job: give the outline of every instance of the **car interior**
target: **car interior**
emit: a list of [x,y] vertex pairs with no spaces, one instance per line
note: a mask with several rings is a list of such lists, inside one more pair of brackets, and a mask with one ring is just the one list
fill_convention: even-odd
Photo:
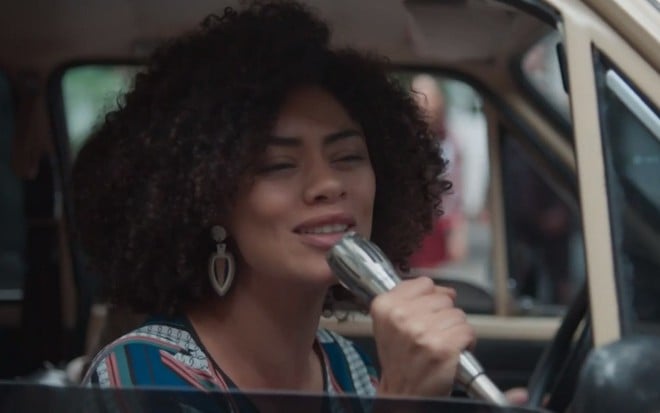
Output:
[[[392,64],[392,76],[410,87],[418,75],[431,76],[445,96],[448,128],[460,149],[461,187],[456,193],[463,234],[455,257],[413,267],[411,274],[426,274],[458,291],[457,304],[467,312],[479,338],[474,354],[499,388],[528,387],[533,408],[544,404],[550,411],[565,411],[574,397],[581,368],[594,344],[590,321],[583,219],[570,97],[567,69],[560,12],[543,2],[526,0],[306,0],[333,27],[333,45],[375,51],[386,56]],[[49,2],[26,0],[0,4],[0,318],[0,380],[36,381],[49,371],[60,371],[62,383],[75,384],[89,354],[139,323],[143,316],[105,305],[99,295],[97,275],[87,271],[84,252],[75,237],[70,176],[77,151],[106,112],[114,107],[149,53],[164,40],[193,28],[207,15],[241,3],[224,0],[121,0],[112,2],[64,0]],[[637,290],[645,293],[636,299],[634,328],[657,329],[660,308],[654,302],[660,291],[654,276],[660,266],[660,200],[657,159],[659,140],[620,103],[607,109],[623,119],[608,126],[607,159],[622,176],[617,182],[619,195],[629,201],[615,213],[622,215],[619,238],[628,254],[617,263],[635,262]],[[321,322],[355,341],[378,360],[367,314],[348,309]],[[623,133],[639,137],[631,140],[618,139]]]

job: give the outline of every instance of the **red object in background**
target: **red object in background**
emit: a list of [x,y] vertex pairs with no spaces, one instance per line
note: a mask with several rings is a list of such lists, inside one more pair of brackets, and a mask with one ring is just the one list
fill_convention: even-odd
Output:
[[449,259],[448,246],[448,239],[449,233],[452,229],[452,218],[445,216],[437,220],[431,233],[424,238],[421,246],[410,258],[410,266],[425,268],[435,267]]

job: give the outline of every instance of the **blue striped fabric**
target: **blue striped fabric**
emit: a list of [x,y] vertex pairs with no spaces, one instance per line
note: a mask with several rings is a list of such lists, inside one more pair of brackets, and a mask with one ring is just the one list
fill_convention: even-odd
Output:
[[[180,389],[215,390],[235,390],[236,386],[222,371],[218,371],[201,345],[197,342],[195,333],[187,319],[183,318],[169,319],[157,318],[151,320],[141,327],[123,336],[107,346],[95,357],[82,383],[90,386],[121,388],[141,386],[156,386]],[[366,356],[357,350],[351,342],[329,330],[319,329],[317,333],[317,341],[324,359],[326,391],[330,394],[356,394],[362,396],[374,396],[377,379],[375,370]]]

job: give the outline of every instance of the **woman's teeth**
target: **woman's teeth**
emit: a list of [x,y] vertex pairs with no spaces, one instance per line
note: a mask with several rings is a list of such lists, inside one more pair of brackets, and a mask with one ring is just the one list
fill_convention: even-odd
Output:
[[325,234],[345,232],[348,228],[348,225],[344,224],[334,224],[330,225],[326,225],[318,227],[305,229],[301,230],[301,233],[308,234]]

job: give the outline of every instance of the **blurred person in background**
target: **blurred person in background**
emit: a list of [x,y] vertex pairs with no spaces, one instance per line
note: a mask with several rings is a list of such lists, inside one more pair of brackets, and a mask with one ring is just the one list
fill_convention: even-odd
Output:
[[445,97],[440,85],[434,77],[428,74],[419,74],[412,79],[411,86],[412,95],[424,114],[434,138],[440,142],[441,154],[448,164],[444,177],[452,183],[451,191],[444,197],[442,205],[443,215],[435,220],[432,232],[425,237],[420,248],[410,258],[410,267],[423,268],[431,268],[449,262],[461,261],[466,257],[468,248],[467,235],[468,223],[463,210],[462,195],[463,191],[462,170],[462,156],[460,146],[455,135],[447,128],[446,115]]

